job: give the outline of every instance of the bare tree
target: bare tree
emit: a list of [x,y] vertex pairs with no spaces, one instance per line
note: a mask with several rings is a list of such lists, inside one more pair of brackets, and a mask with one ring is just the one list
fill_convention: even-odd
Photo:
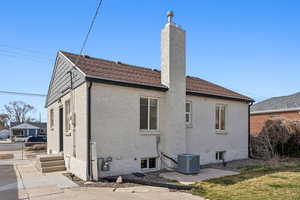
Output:
[[13,101],[8,104],[9,105],[4,105],[4,109],[8,117],[8,120],[11,122],[15,122],[22,123],[26,122],[35,121],[35,119],[31,117],[31,115],[35,110],[35,108],[31,105],[21,101]]

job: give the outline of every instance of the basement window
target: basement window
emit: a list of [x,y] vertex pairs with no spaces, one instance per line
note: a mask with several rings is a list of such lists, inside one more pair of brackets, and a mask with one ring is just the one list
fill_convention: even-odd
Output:
[[147,159],[141,159],[141,167],[142,169],[146,169],[148,165],[147,162],[148,162]]
[[216,160],[225,160],[225,155],[226,151],[217,151],[216,154]]
[[141,169],[145,170],[148,169],[155,169],[157,166],[157,158],[153,158],[155,157],[151,158],[145,158],[141,159]]

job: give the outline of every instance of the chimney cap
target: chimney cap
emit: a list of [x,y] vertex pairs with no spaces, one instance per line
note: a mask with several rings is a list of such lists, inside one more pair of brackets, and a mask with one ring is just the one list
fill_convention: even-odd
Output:
[[174,12],[171,10],[167,12],[168,22],[172,22],[172,19],[174,15]]

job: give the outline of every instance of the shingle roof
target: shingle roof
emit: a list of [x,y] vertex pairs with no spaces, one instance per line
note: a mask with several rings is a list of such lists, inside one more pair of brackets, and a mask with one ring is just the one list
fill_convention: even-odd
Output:
[[267,111],[276,110],[282,110],[287,109],[300,108],[300,92],[294,94],[286,96],[274,97],[257,103],[252,106],[251,107],[251,112]]
[[[91,77],[99,79],[110,80],[120,82],[130,83],[144,85],[154,87],[167,89],[167,87],[161,83],[161,73],[159,70],[130,65],[119,62],[110,61],[102,59],[85,56],[80,55],[62,51],[60,52],[67,57],[72,63],[76,63],[76,65],[87,77]],[[255,101],[249,97],[248,97],[225,88],[204,80],[196,77],[187,76],[186,81],[187,93],[228,98],[245,101]]]
[[[42,129],[46,129],[47,127],[47,123],[45,122],[24,122],[33,126],[34,126],[38,127]],[[11,122],[10,125],[11,128],[22,124],[22,123],[15,122]]]

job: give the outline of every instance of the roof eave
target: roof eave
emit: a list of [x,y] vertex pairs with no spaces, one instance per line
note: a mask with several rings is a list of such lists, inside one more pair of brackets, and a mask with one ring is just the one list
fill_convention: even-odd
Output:
[[[138,83],[129,82],[117,80],[108,79],[91,76],[86,76],[86,81],[92,82],[103,83],[108,84],[121,86],[138,88],[156,90],[162,91],[166,91],[169,89],[166,87],[162,87],[144,84]],[[252,99],[245,99],[227,96],[217,95],[201,93],[187,90],[186,93],[187,94],[198,96],[203,96],[207,97],[224,99],[238,101],[246,102],[250,103],[255,101]]]
[[200,96],[207,97],[216,98],[229,100],[240,101],[250,103],[256,102],[254,100],[249,98],[250,99],[233,97],[229,96],[219,95],[204,93],[199,93],[201,92],[187,90],[186,93],[190,95]]
[[279,109],[267,110],[255,111],[251,111],[250,114],[252,115],[261,114],[276,113],[287,112],[300,111],[300,107],[295,107],[297,108],[289,108]]
[[115,80],[102,78],[91,76],[86,76],[86,81],[93,82],[109,84],[114,85],[129,87],[140,88],[145,89],[149,89],[161,91],[167,91],[168,89],[167,87],[150,85],[146,84],[139,83],[127,82],[128,81]]

